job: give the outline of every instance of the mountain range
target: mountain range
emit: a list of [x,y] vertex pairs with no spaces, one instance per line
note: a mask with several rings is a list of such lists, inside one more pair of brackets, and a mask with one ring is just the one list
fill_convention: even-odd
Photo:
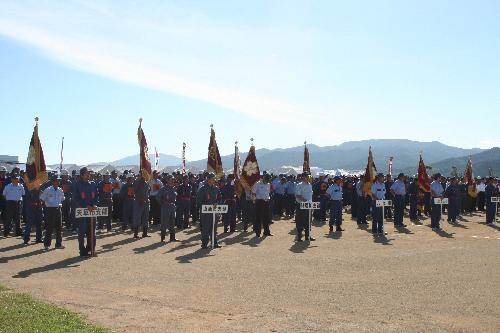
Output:
[[[490,167],[495,175],[500,174],[500,148],[494,148],[487,150],[477,148],[465,149],[446,145],[436,141],[428,142],[422,142],[403,139],[372,139],[374,140],[352,141],[343,143],[339,145],[322,147],[314,144],[307,144],[310,155],[310,165],[325,169],[363,170],[366,166],[368,149],[371,146],[375,164],[380,172],[388,172],[388,159],[393,156],[393,173],[404,172],[410,174],[415,173],[418,165],[420,151],[426,164],[432,166],[434,171],[439,171],[445,174],[450,174],[452,165],[457,168],[458,173],[463,173],[468,157],[472,156],[475,175],[487,175]],[[256,150],[256,154],[261,170],[279,168],[283,166],[302,166],[304,146],[295,146],[297,147],[272,149],[261,148]],[[160,154],[160,167],[171,166],[177,166],[181,165],[181,159],[172,155]],[[139,155],[132,155],[110,163],[115,166],[132,165],[139,165]],[[225,170],[231,170],[233,166],[234,153],[220,157]],[[202,170],[206,168],[206,159],[188,162],[187,166]],[[247,152],[240,152],[240,158],[243,165]],[[154,162],[154,154],[149,156]]]

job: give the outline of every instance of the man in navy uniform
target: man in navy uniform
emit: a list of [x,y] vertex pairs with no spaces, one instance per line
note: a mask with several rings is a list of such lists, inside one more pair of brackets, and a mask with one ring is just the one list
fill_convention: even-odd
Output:
[[[210,173],[206,176],[206,180],[203,184],[198,191],[197,196],[197,206],[201,207],[204,205],[217,205],[220,195],[219,189],[215,186],[216,181],[214,173]],[[201,220],[201,242],[202,240],[201,248],[207,248],[209,239],[212,238],[212,230],[215,238],[211,239],[214,248],[220,247],[217,241],[217,225],[213,226],[213,215],[208,213],[202,213],[200,218]],[[215,227],[215,230],[212,228]]]
[[6,204],[4,196],[2,195],[4,188],[7,184],[6,174],[7,170],[4,166],[0,166],[0,220],[4,221],[5,219],[5,204]]
[[189,228],[189,219],[190,215],[191,203],[192,188],[187,175],[183,175],[182,178],[182,183],[176,187],[177,197],[177,215],[176,217],[178,230],[179,229]]
[[458,181],[456,177],[451,177],[450,182],[446,188],[444,194],[445,197],[448,198],[449,203],[448,206],[448,216],[447,221],[452,224],[456,223],[456,220],[459,212],[460,206],[460,195],[461,197],[460,186],[458,185]]
[[131,173],[127,173],[126,178],[126,183],[120,187],[120,201],[123,207],[119,210],[122,212],[121,220],[122,226],[122,230],[126,230],[129,227],[133,228],[134,222],[134,217],[133,210],[135,199],[135,195],[133,183],[134,181],[134,175]]
[[64,194],[64,199],[61,210],[62,216],[62,220],[65,225],[67,229],[71,229],[72,225],[71,209],[72,191],[72,182],[69,178],[69,172],[66,170],[61,170],[61,180],[59,181],[59,185],[62,190]]
[[357,198],[357,214],[356,212],[357,220],[357,224],[360,225],[365,225],[369,223],[366,220],[367,209],[366,208],[366,202],[367,202],[364,191],[363,190],[364,184],[364,180],[363,175],[360,175],[359,180],[356,182],[355,186],[355,190]]
[[384,175],[380,172],[376,177],[376,181],[372,184],[371,188],[372,206],[372,231],[374,235],[384,235],[384,224],[382,211],[383,207],[376,207],[376,200],[385,200],[386,188],[384,182]]
[[149,213],[150,205],[149,201],[150,187],[148,183],[145,179],[141,172],[138,177],[133,184],[135,198],[133,206],[133,216],[134,238],[139,238],[138,233],[140,228],[142,231],[142,238],[149,237],[148,233],[149,221]]
[[341,228],[342,222],[342,201],[343,195],[342,178],[339,176],[334,176],[334,184],[330,185],[327,191],[327,196],[329,197],[331,205],[330,208],[330,214],[329,231],[333,233],[333,226],[336,225],[336,231],[345,231]]
[[[75,185],[73,195],[73,201],[75,208],[86,208],[91,212],[97,208],[97,189],[94,183],[90,181],[90,172],[86,167],[80,168],[80,180]],[[96,243],[95,232],[96,224],[91,222],[92,217],[77,217],[78,225],[78,232],[79,250],[80,256],[85,257],[90,255],[91,247],[91,243],[92,241],[94,249]],[[85,245],[85,237],[87,241]]]
[[158,171],[154,169],[153,173],[153,177],[149,183],[151,191],[150,192],[150,208],[149,219],[154,226],[160,223],[160,207],[156,199],[156,196],[161,188],[163,187],[163,183],[159,178]]
[[175,220],[176,208],[175,204],[177,195],[174,185],[174,178],[170,175],[166,175],[165,177],[167,184],[160,189],[157,194],[155,199],[156,199],[161,208],[161,223],[160,230],[161,242],[164,242],[166,234],[166,229],[168,228],[170,236],[170,242],[174,242],[178,241],[175,236]]
[[[390,191],[392,195],[394,202],[394,224],[396,228],[406,227],[403,222],[404,212],[405,206],[406,186],[404,180],[405,176],[402,172],[398,176],[396,181],[392,183],[390,187]],[[387,185],[386,188],[387,191]]]
[[36,235],[35,242],[38,243],[42,243],[42,234],[43,212],[42,202],[40,198],[41,191],[39,186],[31,190],[27,191],[23,202],[25,206],[26,217],[24,233],[23,238],[25,244],[29,244],[31,230],[33,225],[35,226]]
[[98,184],[98,202],[100,207],[108,207],[108,215],[104,216],[98,217],[98,229],[101,230],[105,222],[107,231],[111,231],[111,225],[113,202],[113,185],[110,179],[110,174],[106,171],[103,176],[103,180]]
[[417,179],[415,175],[411,178],[408,188],[409,200],[409,204],[410,208],[409,213],[410,220],[414,222],[418,220],[417,209],[418,199],[418,195],[419,191]]
[[497,183],[495,179],[493,177],[489,177],[485,189],[485,193],[486,215],[486,222],[489,226],[495,222],[496,214],[496,204],[491,202],[491,198],[494,197],[498,197],[499,193],[499,190],[496,184]]
[[223,204],[228,205],[228,212],[223,215],[224,233],[231,232],[236,232],[236,199],[235,186],[233,185],[234,177],[231,173],[227,178],[227,180],[224,186],[220,191]]

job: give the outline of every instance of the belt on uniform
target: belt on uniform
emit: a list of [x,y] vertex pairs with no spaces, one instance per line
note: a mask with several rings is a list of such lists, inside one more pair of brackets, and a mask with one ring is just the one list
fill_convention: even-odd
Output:
[[47,207],[46,205],[46,209],[51,210],[59,210],[62,208],[58,206],[59,207]]
[[262,201],[267,202],[270,200],[268,199],[256,199],[256,201]]
[[179,197],[180,200],[191,200],[191,197]]

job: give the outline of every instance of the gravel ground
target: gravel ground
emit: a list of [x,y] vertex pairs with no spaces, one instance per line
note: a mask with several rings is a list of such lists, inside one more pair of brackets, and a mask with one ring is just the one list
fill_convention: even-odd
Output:
[[271,227],[274,237],[255,238],[253,234],[239,232],[221,235],[222,249],[200,250],[199,230],[191,229],[178,233],[179,243],[160,244],[157,229],[150,238],[133,240],[130,233],[115,231],[98,234],[98,258],[82,260],[78,257],[76,236],[68,235],[63,239],[66,249],[45,251],[41,244],[23,246],[20,238],[0,238],[0,281],[4,285],[87,315],[90,320],[104,325],[117,332],[469,332],[500,332],[500,227],[484,225],[484,215],[465,216],[456,227],[445,223],[443,232],[435,233],[428,226],[431,220],[424,220],[422,225],[413,225],[405,218],[407,229],[397,232],[390,221],[386,223],[387,237],[375,238],[365,229],[359,229],[348,215],[344,215],[344,232],[329,234],[327,225],[315,224],[313,230],[316,242],[294,243],[294,225],[291,220],[278,220]]

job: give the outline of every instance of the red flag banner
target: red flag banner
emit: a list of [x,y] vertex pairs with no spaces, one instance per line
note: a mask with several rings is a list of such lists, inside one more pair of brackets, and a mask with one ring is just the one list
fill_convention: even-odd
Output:
[[372,153],[370,145],[369,150],[367,164],[365,172],[364,179],[363,192],[367,194],[371,194],[371,187],[375,179],[376,174],[377,172]]
[[427,173],[427,170],[421,155],[420,154],[420,159],[418,169],[418,178],[417,182],[420,189],[425,192],[430,192],[430,181],[429,177]]
[[221,158],[216,141],[215,136],[215,131],[211,127],[211,132],[210,141],[208,149],[207,170],[209,172],[213,172],[217,177],[218,178],[222,176],[223,175],[223,171]]
[[304,143],[304,157],[303,168],[303,172],[307,172],[310,173],[310,165],[309,152],[306,143]]
[[241,184],[245,190],[249,191],[253,186],[260,178],[260,171],[257,160],[255,152],[255,147],[252,145],[246,158],[242,170],[240,180]]
[[48,176],[42,148],[39,138],[38,131],[38,118],[35,118],[36,124],[34,128],[33,134],[30,142],[29,151],[26,164],[26,172],[24,178],[25,183],[29,190],[35,189],[40,187],[40,185],[48,180]]
[[473,176],[472,161],[470,157],[467,163],[466,170],[464,174],[464,181],[469,185],[473,184],[474,181]]
[[140,120],[140,124],[138,130],[138,141],[140,148],[140,174],[148,181],[152,179],[151,163],[149,158],[147,142],[144,133],[142,129],[142,117]]

